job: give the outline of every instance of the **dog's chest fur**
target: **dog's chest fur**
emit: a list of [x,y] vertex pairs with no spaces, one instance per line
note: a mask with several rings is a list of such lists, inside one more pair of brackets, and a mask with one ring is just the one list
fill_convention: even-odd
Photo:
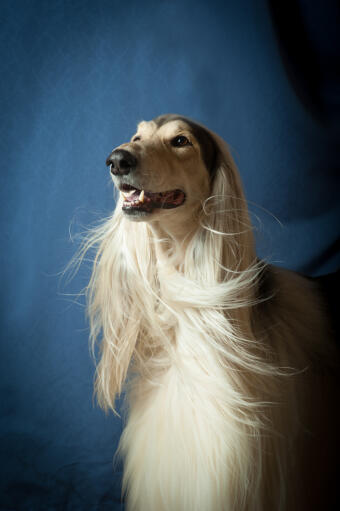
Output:
[[120,449],[125,459],[124,483],[128,489],[128,510],[144,511],[187,511],[208,510],[219,511],[235,509],[235,501],[242,506],[237,494],[235,482],[250,484],[249,475],[252,455],[247,428],[234,415],[232,402],[239,397],[214,351],[206,342],[191,318],[180,322],[176,332],[176,347],[168,361],[168,370],[134,382],[130,398],[130,409],[129,418],[121,440]]

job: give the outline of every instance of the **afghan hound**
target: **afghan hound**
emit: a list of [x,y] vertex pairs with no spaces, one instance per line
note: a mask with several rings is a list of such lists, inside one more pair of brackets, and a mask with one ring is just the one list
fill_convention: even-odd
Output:
[[253,232],[239,175],[227,145],[220,137],[200,124],[179,115],[162,115],[148,122],[141,122],[131,140],[112,151],[107,160],[117,194],[116,208],[113,215],[93,231],[85,243],[83,251],[97,246],[92,275],[87,291],[89,321],[92,342],[100,341],[100,359],[97,366],[95,388],[99,402],[105,409],[115,409],[115,398],[124,390],[126,394],[126,423],[118,450],[124,461],[123,485],[128,511],[298,511],[325,508],[330,489],[330,470],[335,460],[336,426],[330,411],[336,407],[330,390],[336,367],[328,323],[314,282],[292,272],[274,267],[256,258]]

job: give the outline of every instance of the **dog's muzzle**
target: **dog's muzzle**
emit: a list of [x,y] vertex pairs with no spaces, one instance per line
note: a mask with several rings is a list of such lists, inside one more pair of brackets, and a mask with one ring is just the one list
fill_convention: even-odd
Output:
[[123,199],[122,210],[130,216],[135,215],[151,213],[155,209],[173,209],[179,207],[185,202],[186,196],[184,192],[178,189],[154,192],[150,190],[140,189],[131,183],[135,180],[128,177],[129,183],[123,180],[123,176],[127,176],[136,170],[138,163],[137,158],[130,152],[124,149],[118,149],[113,151],[106,160],[106,165],[110,167],[110,173],[117,178],[115,183],[122,195]]

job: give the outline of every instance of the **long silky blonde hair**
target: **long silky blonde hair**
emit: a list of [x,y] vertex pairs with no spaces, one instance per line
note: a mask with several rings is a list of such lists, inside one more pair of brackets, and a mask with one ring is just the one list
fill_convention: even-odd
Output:
[[[115,410],[115,398],[121,393],[125,382],[129,398],[129,421],[122,438],[120,449],[126,460],[125,465],[124,485],[129,494],[129,509],[147,510],[162,509],[162,500],[153,493],[151,475],[141,475],[131,446],[138,441],[138,432],[142,430],[149,396],[171,370],[176,370],[183,380],[183,395],[179,399],[195,410],[196,420],[184,412],[183,419],[198,433],[185,438],[185,423],[181,438],[197,456],[186,468],[185,489],[177,482],[178,491],[188,510],[203,509],[239,511],[245,509],[263,511],[264,497],[269,506],[265,509],[284,509],[288,466],[287,454],[295,435],[283,443],[281,436],[292,428],[289,421],[297,421],[297,403],[294,399],[292,364],[290,354],[294,352],[300,371],[304,366],[303,348],[291,347],[287,338],[289,330],[278,333],[275,324],[267,328],[261,312],[261,303],[275,299],[275,289],[259,294],[259,283],[267,271],[267,265],[256,257],[253,233],[239,175],[225,141],[210,132],[218,149],[216,167],[209,194],[190,218],[187,236],[179,244],[166,229],[159,235],[152,223],[130,221],[121,210],[119,199],[114,214],[87,237],[81,251],[80,258],[91,248],[97,248],[92,275],[87,290],[88,311],[92,348],[100,341],[100,358],[96,372],[95,388],[99,403],[103,408]],[[213,499],[208,507],[204,507],[205,498],[198,488],[200,483],[206,490],[206,480],[214,481]],[[177,425],[178,403],[170,405],[177,389],[169,383],[169,414]],[[170,489],[170,483],[162,482],[162,498],[179,506]],[[194,390],[186,381],[188,371],[202,394],[198,401]],[[151,468],[152,446],[144,454],[145,466]],[[148,486],[148,497],[139,495],[144,484]],[[287,420],[287,410],[282,411],[282,403],[292,411]],[[264,482],[264,466],[270,466]],[[199,461],[207,465],[203,471]]]

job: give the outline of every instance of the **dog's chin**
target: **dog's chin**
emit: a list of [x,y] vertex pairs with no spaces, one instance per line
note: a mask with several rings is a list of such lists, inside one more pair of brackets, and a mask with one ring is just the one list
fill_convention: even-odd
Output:
[[126,209],[122,208],[123,214],[131,221],[138,222],[151,220],[153,216],[153,212],[149,212],[140,210]]
[[186,208],[179,206],[176,208],[168,209],[156,208],[149,212],[147,211],[128,209],[122,208],[122,212],[127,219],[134,222],[149,222],[151,223],[155,221],[160,221],[165,219],[169,219],[169,216],[175,215],[180,211]]

